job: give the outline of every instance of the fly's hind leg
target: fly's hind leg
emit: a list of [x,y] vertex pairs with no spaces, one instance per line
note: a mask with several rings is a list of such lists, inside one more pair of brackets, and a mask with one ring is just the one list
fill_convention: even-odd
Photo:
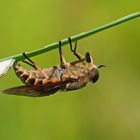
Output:
[[75,45],[73,50],[71,39],[69,36],[68,41],[69,39],[70,48],[74,55],[81,61],[85,60],[84,59],[84,56],[79,53],[76,51],[77,47],[77,42],[75,42]]
[[[32,61],[24,52],[23,55],[28,61],[23,60],[24,63],[28,64],[28,65],[32,66],[35,70],[42,71],[40,67],[35,64],[35,62]],[[29,61],[29,62],[28,62]]]
[[[28,61],[23,60],[23,62],[31,66],[36,70],[36,75],[39,75],[43,77],[46,77],[48,79],[48,75],[46,75],[47,74],[42,71],[42,69],[38,65],[36,65],[34,61],[31,60],[24,52],[23,55]],[[28,62],[29,61],[29,62]]]
[[59,41],[59,48],[60,60],[60,64],[61,68],[66,68],[66,66],[67,64],[65,59],[62,54],[61,43],[61,41]]

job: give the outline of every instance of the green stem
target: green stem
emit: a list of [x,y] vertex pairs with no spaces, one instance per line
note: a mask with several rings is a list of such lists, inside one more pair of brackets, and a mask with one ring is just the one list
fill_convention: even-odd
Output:
[[[73,42],[74,42],[82,39],[89,36],[102,31],[115,26],[120,24],[124,22],[126,22],[132,19],[136,18],[140,16],[140,12],[136,12],[136,13],[131,14],[127,16],[121,18],[117,20],[102,26],[88,31],[86,32],[81,33],[77,35],[71,36],[72,43]],[[28,57],[32,57],[46,52],[50,51],[59,47],[59,42],[56,42],[49,45],[45,46],[44,47],[30,52],[26,52],[26,54]],[[25,59],[23,55],[22,54],[18,54],[13,56],[12,56],[2,59],[0,59],[0,62],[5,60],[13,58],[17,60],[18,61],[24,60]],[[67,44],[69,44],[68,38],[66,38],[62,40],[61,39],[62,45],[63,46]]]

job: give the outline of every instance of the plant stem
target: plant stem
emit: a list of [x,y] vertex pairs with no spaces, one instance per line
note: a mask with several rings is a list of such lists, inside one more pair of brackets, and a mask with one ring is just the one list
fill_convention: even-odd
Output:
[[[88,31],[86,32],[81,33],[77,35],[71,36],[71,41],[74,42],[82,39],[89,36],[97,33],[107,29],[115,26],[128,21],[132,19],[136,18],[140,16],[140,12],[136,12],[136,13],[131,14],[121,18],[112,22],[99,27]],[[59,42],[54,42],[56,43],[53,43],[43,47],[43,48],[38,49],[30,52],[26,52],[26,54],[28,57],[32,57],[46,52],[50,51],[59,47]],[[17,60],[18,61],[24,60],[25,58],[22,54],[19,54],[12,56],[2,59],[0,59],[0,62],[5,60],[13,58]],[[66,38],[62,40],[61,39],[62,45],[63,46],[67,44],[69,44],[68,38]]]

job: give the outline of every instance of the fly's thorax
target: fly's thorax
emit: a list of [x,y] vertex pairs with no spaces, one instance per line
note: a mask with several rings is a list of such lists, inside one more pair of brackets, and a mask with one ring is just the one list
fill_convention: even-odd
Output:
[[69,90],[73,90],[81,88],[87,85],[89,82],[88,70],[85,65],[76,65],[69,67],[66,72],[67,73],[63,73],[63,79],[69,79],[67,78],[75,79],[75,80],[74,82],[70,82],[66,84],[65,90],[67,91]]
[[72,78],[77,78],[84,75],[85,73],[84,67],[81,66],[83,65],[70,65],[68,68],[64,69],[62,69],[62,78],[64,79],[69,77]]

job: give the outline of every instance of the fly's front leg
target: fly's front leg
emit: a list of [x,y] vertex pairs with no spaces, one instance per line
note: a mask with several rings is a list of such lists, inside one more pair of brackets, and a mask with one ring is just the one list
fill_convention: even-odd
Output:
[[60,64],[61,68],[65,68],[67,63],[66,62],[66,61],[62,54],[61,43],[61,41],[59,41],[59,48],[60,60]]
[[69,39],[70,48],[74,55],[81,61],[85,60],[84,59],[84,56],[79,53],[76,51],[77,47],[77,42],[75,42],[75,45],[73,50],[71,39],[69,36],[68,41]]

